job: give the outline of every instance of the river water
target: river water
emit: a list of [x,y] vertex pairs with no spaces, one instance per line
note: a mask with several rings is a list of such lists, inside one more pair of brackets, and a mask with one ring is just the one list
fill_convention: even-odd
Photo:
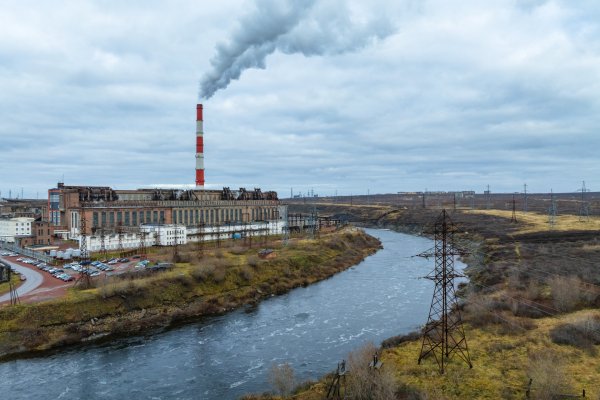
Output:
[[[379,344],[383,339],[414,330],[426,322],[434,284],[422,278],[433,269],[433,261],[411,256],[432,248],[433,242],[427,239],[384,230],[367,229],[368,233],[381,239],[384,248],[358,265],[309,287],[296,289],[284,295],[267,299],[251,310],[240,310],[160,333],[67,350],[56,354],[38,358],[11,361],[0,364],[0,399],[235,399],[246,393],[270,391],[267,376],[271,365],[289,362],[299,380],[315,379],[335,368],[337,363],[350,351],[369,341]],[[464,267],[457,262],[457,269]]]

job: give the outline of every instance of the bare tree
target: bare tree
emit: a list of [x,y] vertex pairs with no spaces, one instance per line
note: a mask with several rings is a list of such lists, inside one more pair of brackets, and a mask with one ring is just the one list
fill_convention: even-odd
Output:
[[373,355],[379,350],[371,343],[367,343],[358,349],[348,354],[348,366],[349,372],[347,386],[347,398],[351,400],[387,400],[395,398],[396,385],[391,368],[374,369],[369,366],[373,360]]
[[269,374],[269,382],[276,392],[282,396],[288,396],[296,385],[293,368],[287,363],[279,365],[273,364],[270,369]]

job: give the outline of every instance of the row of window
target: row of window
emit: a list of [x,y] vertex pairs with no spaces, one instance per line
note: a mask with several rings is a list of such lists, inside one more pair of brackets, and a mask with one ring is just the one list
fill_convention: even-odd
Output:
[[[253,221],[270,220],[276,218],[277,213],[276,208],[253,208],[249,210],[226,208],[224,209],[178,209],[172,211],[172,223],[177,224],[192,225],[196,225],[204,223],[209,224],[248,221]],[[165,224],[165,211],[103,211],[101,212],[93,212],[93,226],[98,227],[113,227],[118,225],[129,226],[137,226],[141,224]]]
[[93,212],[93,226],[98,227],[114,227],[118,225],[129,226],[137,226],[141,224],[148,224],[152,223],[154,224],[165,223],[165,211],[147,211],[125,211]]
[[180,209],[172,211],[172,220],[174,224],[195,225],[204,223],[209,224],[248,221],[256,221],[273,219],[276,213],[275,208],[253,208],[249,210],[226,208],[224,209],[196,210]]

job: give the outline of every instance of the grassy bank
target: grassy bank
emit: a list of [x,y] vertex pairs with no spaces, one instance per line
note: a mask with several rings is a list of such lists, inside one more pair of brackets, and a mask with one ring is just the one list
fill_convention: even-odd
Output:
[[[430,359],[416,365],[422,341],[414,336],[387,341],[381,356],[385,368],[394,376],[395,399],[463,399],[472,398],[495,399],[524,399],[528,383],[532,379],[530,398],[539,399],[557,398],[561,395],[580,395],[586,388],[586,397],[600,398],[600,388],[595,382],[600,374],[599,350],[600,341],[600,271],[595,266],[600,253],[600,226],[597,218],[581,223],[576,215],[561,215],[551,227],[545,214],[517,213],[517,223],[510,223],[512,212],[501,210],[451,210],[451,216],[463,232],[458,238],[462,246],[470,249],[471,255],[465,258],[470,284],[461,291],[464,307],[462,311],[473,369],[456,360],[451,360],[446,375],[439,375],[436,362]],[[318,208],[321,212],[372,226],[384,227],[406,232],[423,233],[441,210],[424,209],[406,210],[383,205],[374,207],[328,205]],[[320,382],[307,386],[290,397],[305,400],[323,398],[328,380],[324,378]],[[350,394],[349,398],[360,398]]]
[[[270,242],[276,257],[263,260],[257,256],[257,250],[238,246],[199,251],[194,245],[180,248],[176,265],[170,271],[133,273],[96,282],[95,287],[84,290],[72,288],[64,299],[49,302],[0,308],[0,356],[5,359],[20,354],[34,352],[106,337],[137,334],[153,328],[164,327],[191,318],[222,313],[242,305],[255,303],[265,297],[284,293],[295,287],[304,286],[326,278],[355,264],[378,249],[380,244],[377,240],[354,228],[346,228],[340,231],[323,235],[316,240],[294,239],[286,246]],[[166,251],[157,257],[170,258]]]

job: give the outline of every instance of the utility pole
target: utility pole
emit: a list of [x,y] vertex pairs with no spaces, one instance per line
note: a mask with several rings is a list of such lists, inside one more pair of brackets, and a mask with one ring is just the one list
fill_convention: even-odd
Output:
[[453,354],[457,355],[472,369],[468,348],[454,286],[454,278],[462,276],[455,273],[454,256],[465,256],[467,252],[456,247],[454,240],[454,235],[457,229],[444,208],[434,224],[434,251],[418,255],[426,258],[435,257],[435,270],[426,278],[435,282],[435,286],[428,319],[424,329],[422,345],[418,360],[418,364],[429,355],[433,355],[442,375],[445,371],[445,366]]
[[426,188],[422,195],[422,208],[425,209],[426,207],[426,196],[427,190]]
[[527,185],[525,182],[524,187],[524,205],[523,209],[525,213],[526,212],[528,211],[528,206],[527,189]]

